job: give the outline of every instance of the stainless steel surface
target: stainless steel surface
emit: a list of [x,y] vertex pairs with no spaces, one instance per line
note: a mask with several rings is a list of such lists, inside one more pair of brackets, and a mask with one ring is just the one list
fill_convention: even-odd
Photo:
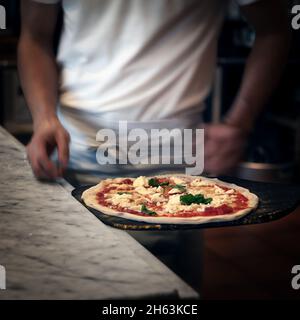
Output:
[[242,162],[238,167],[236,171],[236,176],[242,179],[264,182],[291,182],[293,178],[295,168],[295,164],[292,162],[280,164],[259,163],[251,162]]

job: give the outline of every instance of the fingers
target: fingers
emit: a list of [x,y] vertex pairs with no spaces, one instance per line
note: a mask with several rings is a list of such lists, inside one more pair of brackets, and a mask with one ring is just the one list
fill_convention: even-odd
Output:
[[220,150],[213,155],[209,157],[205,157],[205,171],[209,173],[220,174],[224,174],[233,169],[240,161],[242,157],[243,152],[239,149],[230,149],[226,150]]
[[235,128],[231,128],[223,125],[206,125],[205,128],[205,152],[204,156],[205,172],[210,173],[216,175],[229,173],[238,164],[241,159],[245,145],[245,139],[239,133]]
[[49,155],[46,152],[46,150],[41,150],[40,154],[37,160],[39,167],[38,167],[42,174],[47,178],[54,179],[60,177],[60,174],[58,169],[53,162],[49,159]]
[[205,160],[206,160],[214,156],[216,156],[216,154],[219,154],[220,148],[220,147],[215,141],[211,140],[207,140],[204,145],[205,155],[204,153]]
[[64,170],[67,166],[69,159],[69,146],[70,138],[69,134],[65,131],[58,131],[56,134],[56,140],[58,152],[58,156],[59,164],[60,164],[62,168],[59,168]]
[[28,159],[32,168],[32,170],[34,174],[35,177],[39,179],[46,179],[48,178],[47,175],[42,169],[40,165],[36,159],[30,159],[28,156]]
[[235,168],[239,161],[239,159],[228,156],[229,157],[222,157],[221,161],[220,159],[216,157],[212,158],[205,162],[205,172],[208,173],[215,175],[226,174],[230,172],[231,170]]
[[242,144],[237,141],[229,141],[221,143],[217,143],[214,141],[208,141],[205,145],[205,153],[204,158],[205,170],[211,172],[220,174],[221,173],[226,173],[230,169],[236,166],[239,162],[242,156],[244,148]]
[[56,167],[53,162],[49,159],[49,156],[46,149],[47,149],[45,144],[41,143],[36,143],[34,144],[30,144],[27,148],[27,156],[33,171],[34,175],[39,179],[54,179],[58,177],[59,173]]
[[[48,126],[41,127],[36,130],[29,144],[26,149],[27,153],[28,159],[32,167],[34,173],[37,178],[44,179],[54,179],[62,176],[64,168],[67,166],[69,158],[69,144],[70,138],[68,133],[61,125],[58,121],[50,123]],[[59,165],[55,165],[51,160],[50,157],[55,148],[57,148],[58,154],[58,159]]]

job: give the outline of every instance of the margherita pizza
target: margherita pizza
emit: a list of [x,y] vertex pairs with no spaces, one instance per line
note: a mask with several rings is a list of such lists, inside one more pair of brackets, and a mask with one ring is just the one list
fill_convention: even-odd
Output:
[[178,174],[172,175],[162,175],[150,177],[141,176],[137,178],[118,178],[102,180],[99,184],[88,189],[82,194],[82,198],[87,206],[98,210],[105,214],[120,217],[131,220],[160,224],[196,224],[234,220],[239,218],[245,215],[257,207],[258,203],[258,197],[246,189],[233,184],[226,183],[216,179]]

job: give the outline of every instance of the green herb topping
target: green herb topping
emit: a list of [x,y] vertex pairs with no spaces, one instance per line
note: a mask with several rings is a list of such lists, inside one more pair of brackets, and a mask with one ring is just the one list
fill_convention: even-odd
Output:
[[188,194],[180,196],[180,200],[181,204],[186,205],[190,205],[194,203],[197,204],[209,204],[214,199],[210,198],[206,198],[201,194],[194,195],[190,194]]
[[153,216],[157,215],[157,213],[148,209],[145,205],[144,203],[141,208],[141,212],[142,212],[148,215]]
[[159,179],[153,178],[149,179],[148,182],[149,186],[154,187],[165,186],[169,185],[169,182],[168,181],[164,182],[161,182],[161,183],[157,180]]
[[186,190],[186,186],[179,184],[175,184],[177,185],[172,185],[169,187],[175,188],[183,192],[187,191]]

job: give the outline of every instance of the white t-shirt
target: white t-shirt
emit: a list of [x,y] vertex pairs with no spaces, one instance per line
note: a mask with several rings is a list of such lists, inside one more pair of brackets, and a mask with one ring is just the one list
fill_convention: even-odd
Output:
[[[59,49],[58,62],[62,65],[61,84],[61,104],[67,107],[97,113],[116,111],[124,111],[131,119],[140,120],[161,119],[172,116],[190,107],[199,106],[208,93],[213,78],[216,56],[217,36],[228,1],[223,0],[77,0],[63,0],[64,18],[64,29]],[[34,0],[45,3],[56,3],[60,0]],[[256,0],[237,0],[242,4],[254,2]]]
[[[202,113],[202,103],[208,94],[213,80],[216,61],[217,38],[228,3],[228,0],[63,0],[64,18],[64,28],[58,52],[58,61],[61,66],[60,109],[61,120],[71,135],[73,148],[95,145],[95,135],[101,125],[119,120],[140,121],[144,122],[178,118],[189,115],[191,120],[195,121],[195,113]],[[33,0],[41,3],[54,4],[60,0]],[[258,0],[236,0],[240,5],[249,4]]]

